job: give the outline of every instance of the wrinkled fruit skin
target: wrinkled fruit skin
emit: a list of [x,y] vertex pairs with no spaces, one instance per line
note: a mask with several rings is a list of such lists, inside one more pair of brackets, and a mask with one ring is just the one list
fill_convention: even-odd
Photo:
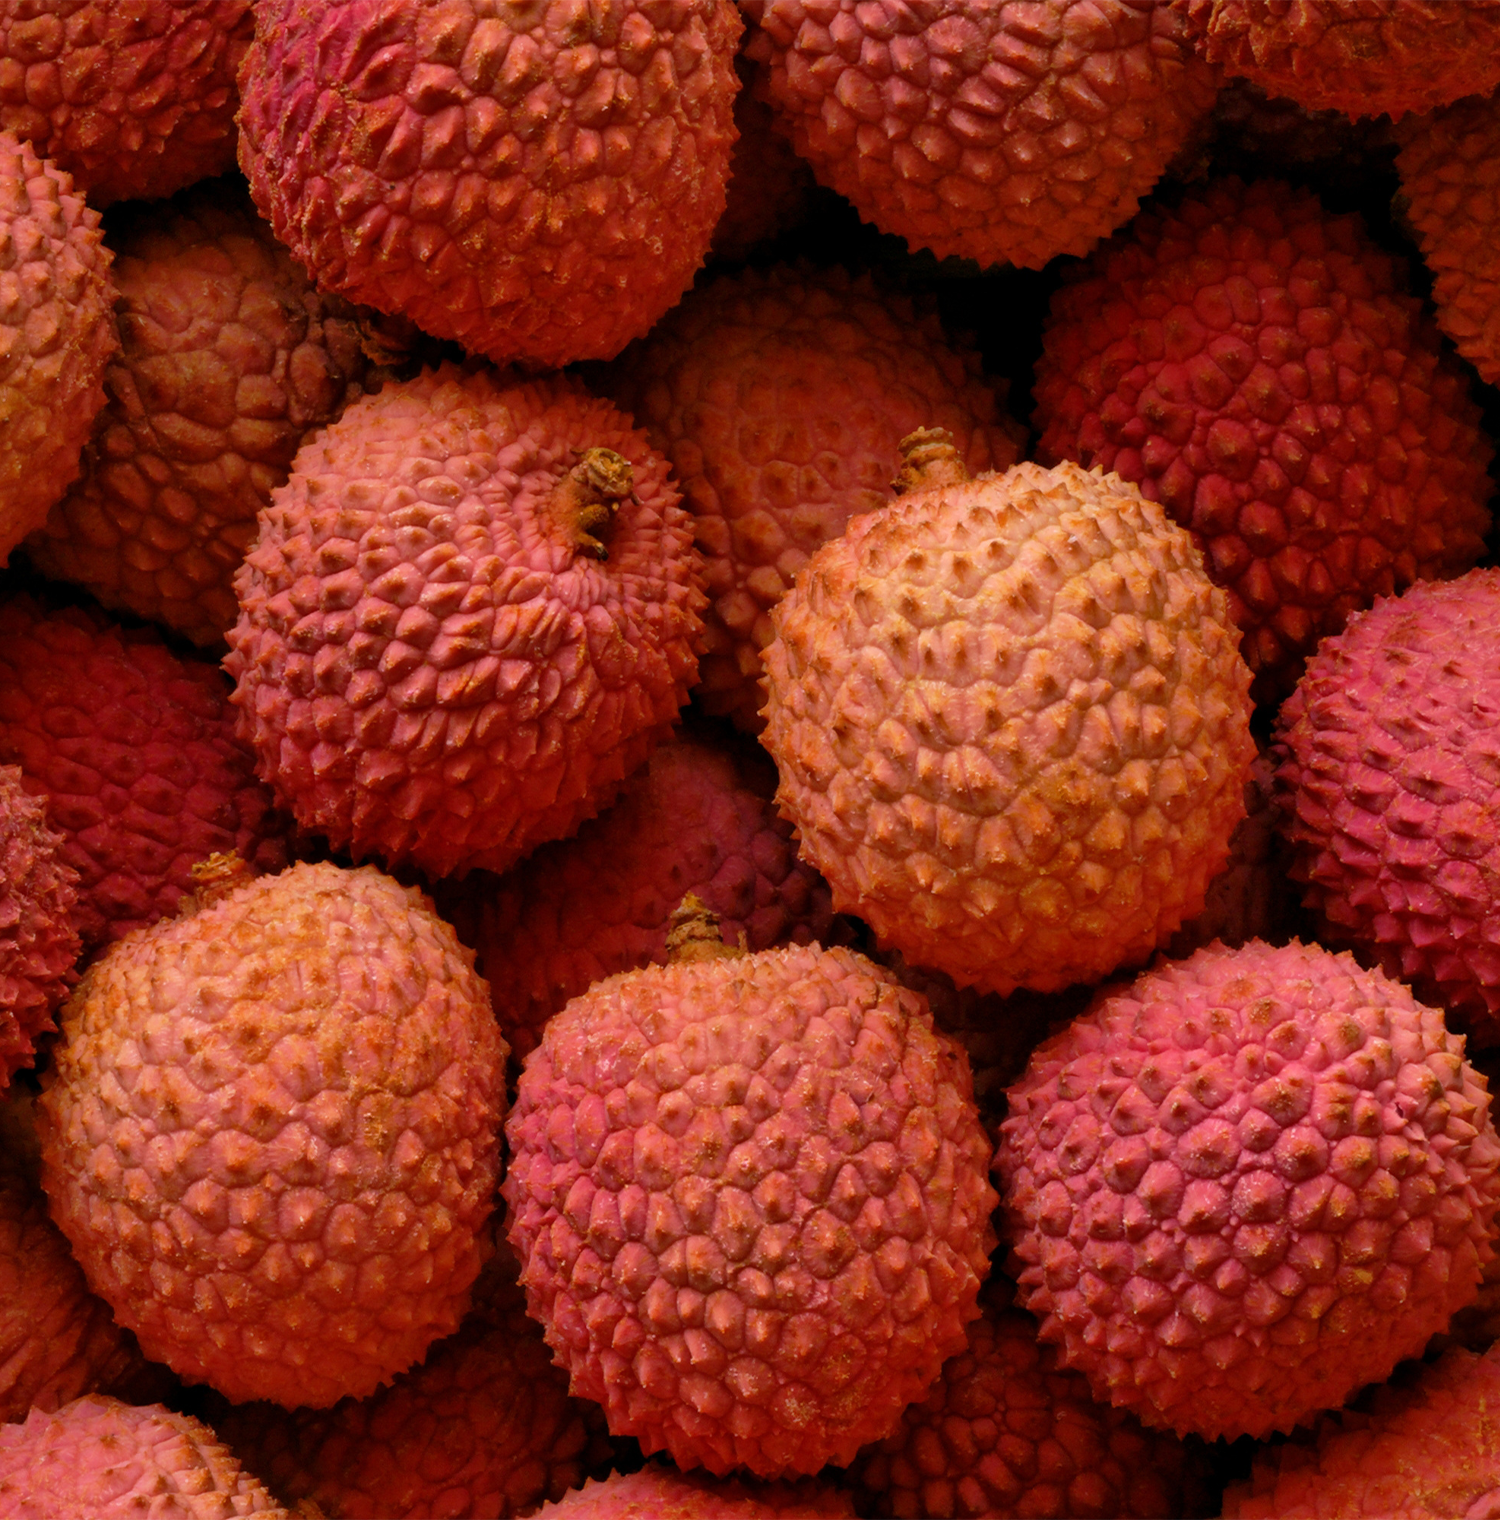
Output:
[[[258,543],[235,579],[242,610],[223,665],[235,682],[241,734],[257,754],[259,770],[304,827],[326,835],[333,847],[446,876],[478,867],[501,872],[540,842],[567,836],[612,800],[620,784],[670,732],[696,673],[702,569],[665,463],[623,414],[564,377],[509,386],[485,373],[465,375],[450,366],[360,400],[300,450],[291,476],[262,516]],[[548,506],[580,451],[614,449],[633,467],[633,496],[621,502],[610,526],[605,560],[581,551]]]
[[352,870],[308,864],[241,886],[218,902],[122,942],[92,966],[60,1018],[63,1033],[40,1105],[44,1188],[90,1282],[151,1357],[237,1401],[255,1398],[319,1407],[371,1393],[457,1327],[480,1263],[479,1238],[498,1178],[505,1049],[471,958],[421,896],[369,867]]
[[279,237],[325,291],[337,291],[496,360],[550,369],[581,358],[609,358],[651,325],[689,286],[724,206],[737,82],[732,59],[742,26],[730,0],[628,0],[584,12],[558,4],[495,8],[466,0],[412,6],[403,0],[357,0],[331,8],[317,0],[261,0],[256,37],[241,72],[240,159],[257,203]]
[[698,285],[651,333],[624,353],[599,382],[667,454],[693,520],[695,541],[703,554],[709,598],[697,704],[752,734],[762,730],[762,652],[772,636],[770,613],[813,552],[860,514],[888,506],[901,460],[899,441],[918,427],[945,427],[972,473],[1009,466],[1020,454],[1021,430],[1001,410],[1004,382],[986,382],[974,347],[945,333],[936,310],[864,275],[787,264],[736,272]]
[[1034,1053],[1027,1073],[1013,1089],[996,1166],[1025,1304],[1098,1396],[1154,1425],[1211,1438],[1286,1432],[1417,1354],[1477,1292],[1500,1200],[1499,1153],[1483,1079],[1463,1060],[1463,1042],[1399,983],[1333,952],[1295,942],[1277,949],[1254,942],[1234,951],[1213,945],[1182,962],[1161,962],[1129,986],[1103,992],[1089,1011]]
[[1416,580],[1460,575],[1479,559],[1490,521],[1487,464],[1493,453],[1467,382],[1408,289],[1401,262],[1376,247],[1356,216],[1331,216],[1312,193],[1266,179],[1249,185],[1227,177],[1140,216],[1056,291],[1045,327],[1035,386],[1039,459],[1074,459],[1120,473],[1196,535],[1212,577],[1227,590],[1260,702],[1284,697],[1319,639],[1337,631],[1351,612]]
[[773,615],[776,636],[766,653],[769,695],[764,743],[780,766],[779,806],[798,828],[802,853],[826,875],[836,908],[856,914],[909,960],[986,991],[1056,990],[1142,959],[1202,906],[1208,882],[1225,862],[1254,748],[1249,729],[1249,679],[1221,592],[1210,584],[1190,538],[1120,478],[1067,465],[1050,471],[1028,463],[999,476],[912,491],[821,548]]
[[251,0],[133,0],[128,6],[105,0],[0,0],[0,128],[30,140],[39,154],[55,160],[96,209],[124,199],[156,199],[235,167],[236,73],[254,30]]
[[675,1520],[809,1520],[813,1517],[841,1517],[854,1515],[850,1494],[814,1479],[791,1482],[766,1483],[741,1478],[717,1479],[698,1473],[680,1473],[662,1464],[650,1463],[637,1473],[613,1475],[603,1481],[594,1481],[535,1512],[540,1520]]
[[239,190],[218,180],[111,225],[120,348],[104,374],[108,398],[82,459],[82,475],[25,543],[30,563],[44,575],[84,586],[106,606],[158,622],[205,648],[219,648],[239,613],[232,578],[255,538],[257,514],[285,480],[300,444],[360,393],[370,366],[361,348],[356,310],[340,298],[320,295]]
[[1168,6],[1128,0],[996,0],[986,4],[912,6],[897,0],[740,0],[753,29],[746,50],[762,67],[756,88],[777,112],[780,125],[823,183],[845,196],[873,225],[937,254],[1038,269],[1059,253],[1081,254],[1124,222],[1212,107],[1217,74],[1194,55],[1182,19]]
[[988,1265],[994,1195],[984,1174],[985,1146],[962,1053],[935,1032],[924,1004],[852,951],[805,946],[626,973],[599,983],[552,1020],[524,1067],[507,1133],[512,1159],[503,1190],[529,1303],[577,1393],[604,1403],[612,1433],[637,1435],[646,1453],[666,1449],[678,1465],[778,1477],[849,1462],[861,1444],[886,1434],[904,1405],[921,1395],[962,1339]]
[[0,565],[24,536],[44,521],[50,508],[78,473],[80,456],[105,397],[103,378],[107,360],[119,341],[111,312],[110,252],[102,242],[99,217],[73,189],[71,178],[6,131],[0,130],[0,435]]
[[1342,634],[1323,643],[1277,718],[1275,783],[1280,829],[1292,846],[1291,868],[1324,937],[1377,960],[1390,976],[1410,983],[1422,997],[1468,1019],[1487,1044],[1500,1040],[1500,753],[1500,570],[1480,569],[1452,582],[1418,585],[1352,618]]
[[277,808],[270,789],[255,779],[253,754],[236,737],[230,683],[213,663],[177,655],[153,629],[126,627],[87,607],[53,608],[22,594],[0,603],[0,761],[20,765],[27,792],[46,800],[49,823],[62,836],[61,859],[79,875],[75,922],[86,952],[175,911],[182,897],[193,890],[192,865],[212,853],[233,851],[264,870],[278,870],[287,864],[289,821]]

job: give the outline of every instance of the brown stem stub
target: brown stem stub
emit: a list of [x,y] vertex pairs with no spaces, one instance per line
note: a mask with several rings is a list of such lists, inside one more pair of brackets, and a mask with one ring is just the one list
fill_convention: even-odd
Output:
[[592,447],[583,451],[553,492],[550,507],[554,517],[576,551],[604,561],[608,556],[604,535],[612,522],[620,501],[633,495],[633,470],[629,461],[615,451],[600,447]]
[[724,958],[736,958],[749,954],[743,942],[737,947],[724,943],[720,930],[718,917],[696,894],[688,893],[670,916],[666,947],[668,965]]
[[194,882],[194,891],[180,899],[177,908],[177,916],[187,916],[210,906],[256,878],[260,873],[234,851],[217,852],[194,864],[190,869]]
[[893,491],[899,496],[919,488],[966,483],[972,478],[959,453],[952,433],[942,428],[921,428],[905,436],[898,445],[903,458],[902,468],[892,482]]

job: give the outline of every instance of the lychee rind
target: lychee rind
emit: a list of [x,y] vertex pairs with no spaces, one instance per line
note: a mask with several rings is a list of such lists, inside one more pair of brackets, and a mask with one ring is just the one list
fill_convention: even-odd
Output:
[[1325,940],[1373,958],[1427,999],[1471,1021],[1476,1035],[1491,1043],[1500,1037],[1500,835],[1494,820],[1500,796],[1500,569],[1478,569],[1452,582],[1420,584],[1353,617],[1340,635],[1324,641],[1277,717],[1275,794],[1281,831],[1292,847],[1291,870]]
[[480,1263],[480,1237],[498,1177],[505,1049],[471,958],[421,895],[372,869],[317,864],[250,881],[200,910],[128,937],[91,966],[60,1017],[62,1032],[39,1106],[44,1182],[53,1212],[91,1283],[151,1357],[237,1401],[254,1398],[321,1407],[371,1393],[458,1326]]
[[767,650],[767,746],[780,768],[779,806],[798,828],[802,853],[829,879],[835,907],[859,916],[904,957],[986,991],[1057,990],[1144,958],[1202,906],[1208,882],[1225,862],[1254,748],[1249,729],[1249,680],[1222,592],[1210,584],[1190,537],[1121,478],[1067,464],[1050,471],[1026,462],[1001,475],[912,491],[818,550],[771,618],[777,635]]
[[736,78],[732,61],[742,26],[731,0],[631,0],[586,10],[551,4],[491,8],[474,0],[440,0],[416,8],[399,0],[356,0],[331,8],[315,0],[259,0],[256,37],[241,72],[240,160],[262,213],[322,290],[342,293],[494,360],[550,369],[583,358],[609,358],[651,326],[691,283],[725,203]]
[[1100,465],[1132,481],[1196,535],[1212,577],[1227,590],[1260,701],[1284,697],[1319,639],[1339,630],[1350,612],[1415,581],[1460,575],[1483,554],[1492,486],[1485,469],[1493,453],[1467,380],[1408,287],[1403,264],[1373,243],[1358,216],[1330,214],[1312,192],[1267,179],[1247,185],[1231,176],[1144,212],[1088,262],[1069,273],[1051,301],[1035,383],[1038,458]]
[[637,1435],[648,1454],[665,1448],[681,1468],[746,1469],[764,1478],[815,1472],[884,1434],[962,1342],[988,1262],[994,1197],[981,1162],[986,1149],[961,1052],[934,1031],[925,1004],[855,952],[808,945],[624,973],[597,984],[552,1020],[524,1067],[507,1133],[512,1159],[503,1190],[530,1306],[578,1393],[603,1402],[612,1433]]
[[540,1520],[720,1520],[813,1520],[854,1515],[850,1493],[815,1479],[769,1483],[739,1478],[712,1478],[698,1472],[681,1473],[658,1463],[649,1463],[639,1471],[594,1481],[535,1512]]
[[996,1165],[1023,1298],[1068,1366],[1085,1373],[1097,1396],[1134,1412],[1144,1423],[1211,1438],[1286,1432],[1417,1354],[1477,1292],[1500,1203],[1499,1149],[1484,1081],[1463,1059],[1463,1041],[1401,984],[1334,952],[1294,941],[1287,946],[1208,947],[1182,962],[1161,961],[1130,985],[1107,990],[1063,1033],[1041,1046],[1013,1089]]
[[[374,854],[391,866],[410,862],[436,876],[506,868],[537,844],[566,836],[613,800],[620,784],[670,732],[696,674],[702,568],[665,461],[618,410],[562,376],[517,385],[447,366],[362,399],[302,447],[290,478],[262,515],[258,543],[235,578],[241,609],[224,665],[235,682],[241,734],[256,752],[259,769],[302,825],[361,858]],[[586,550],[557,507],[581,454],[609,450],[629,467],[629,493],[616,503],[602,557]]]

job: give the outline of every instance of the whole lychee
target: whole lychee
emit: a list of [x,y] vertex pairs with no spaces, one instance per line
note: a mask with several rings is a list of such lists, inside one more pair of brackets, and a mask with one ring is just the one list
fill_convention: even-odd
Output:
[[670,732],[696,673],[702,569],[665,462],[617,409],[563,376],[519,385],[446,366],[359,400],[300,450],[291,476],[262,515],[258,543],[235,579],[242,610],[224,664],[235,683],[241,733],[256,752],[259,770],[304,827],[326,835],[334,847],[447,876],[476,867],[502,871],[541,841],[564,837],[611,802],[620,784]]
[[150,1356],[236,1400],[266,1398],[294,1407],[368,1395],[458,1326],[480,1263],[480,1236],[498,1179],[505,1048],[471,958],[421,895],[372,869],[316,864],[236,885],[235,871],[213,885],[196,911],[128,937],[94,963],[61,1014],[62,1033],[39,1105],[44,1181],[54,1214],[92,1285]]
[[1401,984],[1349,957],[1295,941],[1278,949],[1253,941],[1235,951],[1212,945],[1181,962],[1162,961],[1129,985],[1106,990],[1066,1031],[1039,1047],[1015,1088],[996,1161],[1024,1301],[1067,1366],[1085,1373],[1097,1396],[1136,1413],[1145,1423],[1212,1438],[1287,1431],[1417,1354],[1477,1292],[1500,1204],[1500,1154],[1484,1080],[1463,1060],[1463,1041]]
[[723,210],[733,129],[734,51],[742,28],[731,0],[620,0],[605,6],[489,5],[477,0],[437,0],[418,6],[391,0],[258,0],[255,39],[241,71],[240,158],[258,206],[319,287],[414,321],[423,330],[495,360],[551,368],[582,358],[608,358],[650,327],[689,286]]
[[1351,612],[1416,580],[1460,575],[1482,555],[1492,486],[1485,469],[1493,452],[1465,377],[1408,289],[1402,262],[1377,247],[1356,215],[1330,215],[1313,193],[1276,182],[1224,178],[1142,214],[1054,293],[1035,384],[1039,458],[1100,465],[1134,482],[1196,536],[1213,578],[1227,590],[1260,701],[1283,697],[1319,639],[1337,631]]
[[1324,938],[1377,960],[1389,975],[1411,983],[1419,995],[1473,1021],[1475,1033],[1491,1043],[1500,1037],[1500,833],[1495,824],[1500,784],[1500,569],[1478,569],[1452,582],[1420,584],[1351,618],[1341,635],[1324,641],[1278,716],[1276,794],[1281,829],[1292,848],[1291,868]]
[[[1251,760],[1249,678],[1222,592],[1210,584],[1190,538],[1118,475],[1026,464],[969,481],[945,477],[934,452],[935,484],[918,485],[882,512],[865,515],[814,555],[772,617],[776,637],[765,652],[769,694],[764,741],[780,768],[779,804],[798,829],[802,853],[829,879],[835,908],[856,914],[909,960],[986,991],[1056,990],[1143,958],[1202,907],[1208,882],[1225,862]],[[945,446],[909,440],[914,462]]]
[[809,1520],[854,1515],[851,1494],[815,1479],[774,1483],[734,1478],[712,1478],[700,1473],[681,1473],[662,1464],[650,1463],[636,1473],[618,1475],[585,1484],[582,1489],[542,1506],[536,1513],[540,1520],[713,1520]]
[[513,1159],[503,1187],[529,1302],[576,1393],[602,1401],[613,1433],[637,1435],[647,1453],[665,1449],[680,1466],[781,1477],[851,1460],[860,1445],[886,1434],[906,1404],[921,1396],[965,1334],[993,1239],[983,1137],[962,1052],[935,1032],[923,1001],[855,952],[808,946],[683,961],[609,977],[569,1003],[525,1062],[507,1132]]

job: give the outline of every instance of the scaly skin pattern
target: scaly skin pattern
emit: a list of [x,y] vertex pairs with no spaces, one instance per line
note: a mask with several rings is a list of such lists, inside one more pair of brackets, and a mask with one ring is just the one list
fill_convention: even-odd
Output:
[[[702,569],[665,462],[619,410],[563,377],[515,385],[448,366],[359,401],[300,450],[291,476],[263,515],[258,543],[235,579],[242,610],[223,665],[235,682],[241,733],[257,754],[259,770],[304,827],[327,835],[333,847],[446,876],[476,867],[502,871],[539,843],[566,836],[612,801],[621,782],[668,736],[696,675]],[[634,484],[606,530],[606,559],[586,553],[555,509],[557,493],[582,450],[612,449],[631,464]]]
[[1059,253],[1081,254],[1123,223],[1213,106],[1217,72],[1194,55],[1184,23],[1169,7],[1142,0],[942,0],[918,6],[890,0],[740,0],[752,29],[746,50],[762,67],[756,87],[777,111],[780,123],[821,181],[851,201],[867,221],[937,254],[1038,269]]
[[108,397],[82,458],[81,476],[25,543],[30,563],[46,576],[84,586],[106,606],[158,622],[205,648],[219,648],[239,613],[232,578],[255,539],[257,514],[285,480],[301,442],[360,394],[370,364],[361,348],[356,309],[342,298],[320,295],[239,189],[218,181],[112,222],[113,272],[121,347],[104,374]]
[[286,1513],[201,1422],[158,1405],[135,1407],[111,1398],[87,1395],[52,1413],[34,1409],[23,1423],[0,1425],[0,1515],[6,1520],[58,1520],[65,1516],[89,1516],[91,1520],[137,1520],[141,1515],[163,1520],[227,1520],[244,1515],[265,1515],[290,1520]]
[[48,511],[79,472],[80,456],[105,397],[102,375],[118,340],[111,310],[110,252],[102,242],[99,217],[73,189],[71,178],[10,133],[0,129],[0,565],[24,536],[45,521]]
[[1090,1010],[1038,1050],[1016,1087],[995,1163],[1024,1301],[1067,1365],[1085,1374],[1096,1394],[1153,1425],[1211,1438],[1286,1432],[1417,1354],[1477,1292],[1500,1203],[1499,1149],[1484,1081],[1463,1059],[1463,1041],[1401,984],[1336,953],[1294,941],[1288,946],[1207,947],[1183,962],[1162,962],[1128,986],[1102,992]]
[[1500,569],[1478,569],[1452,582],[1419,585],[1352,618],[1342,634],[1323,643],[1277,718],[1275,795],[1282,831],[1294,852],[1291,868],[1324,938],[1378,960],[1389,975],[1410,983],[1419,995],[1473,1021],[1474,1033],[1490,1044],[1500,1038],[1500,833],[1495,824],[1500,785]]
[[974,347],[945,333],[935,309],[864,276],[800,265],[776,265],[767,270],[747,269],[699,285],[645,338],[630,347],[599,381],[671,459],[704,561],[709,603],[696,704],[754,734],[762,729],[762,651],[771,638],[770,611],[817,547],[842,533],[852,517],[890,504],[902,437],[923,426],[948,429],[971,473],[1006,467],[1019,457],[1020,428],[1000,408],[1004,385],[986,382]]
[[1045,328],[1035,384],[1038,458],[1100,465],[1134,482],[1195,535],[1213,578],[1227,590],[1260,701],[1284,697],[1319,639],[1338,631],[1351,612],[1416,580],[1460,575],[1482,555],[1492,487],[1485,469],[1493,451],[1465,376],[1408,290],[1403,264],[1375,246],[1358,217],[1330,215],[1312,193],[1275,182],[1225,178],[1140,216],[1056,291]]
[[535,1511],[539,1520],[698,1520],[810,1520],[854,1516],[852,1497],[846,1492],[814,1479],[770,1483],[740,1478],[715,1479],[696,1472],[682,1473],[652,1462],[638,1472],[590,1482],[581,1489]]
[[235,167],[236,73],[254,30],[251,0],[37,0],[0,0],[0,127],[32,142],[38,153],[73,175],[77,190],[99,209],[117,200],[158,198]]
[[256,39],[241,70],[240,159],[259,207],[321,289],[340,292],[496,360],[549,369],[581,358],[609,358],[646,330],[689,286],[724,207],[737,82],[732,59],[742,26],[730,0],[614,0],[605,6],[568,0],[442,0],[414,7],[406,0],[260,0]]
[[577,1393],[603,1402],[612,1432],[722,1476],[736,1466],[766,1478],[813,1473],[887,1433],[904,1406],[925,1392],[948,1355],[962,1347],[994,1237],[988,1220],[996,1198],[984,1172],[985,1145],[962,1052],[934,1031],[925,1004],[855,952],[809,946],[627,972],[598,983],[554,1018],[525,1064],[507,1133],[512,1159],[503,1189],[529,1304]]
[[1433,295],[1438,324],[1489,384],[1500,383],[1500,175],[1500,105],[1492,98],[1469,99],[1401,124],[1401,149],[1396,160],[1406,217],[1415,232],[1425,261],[1434,275]]
[[321,864],[251,881],[212,904],[123,941],[90,968],[61,1016],[62,1034],[39,1107],[44,1183],[55,1216],[91,1283],[151,1357],[237,1401],[254,1398],[321,1407],[371,1393],[458,1326],[480,1263],[479,1235],[494,1200],[506,1050],[470,956],[420,895],[372,869]]
[[780,767],[779,805],[799,830],[800,850],[829,880],[836,909],[856,914],[910,961],[987,992],[1054,991],[1142,959],[1202,907],[1208,883],[1225,862],[1251,760],[1249,678],[1221,591],[1211,585],[1191,539],[1122,479],[1069,464],[1050,471],[1029,463],[964,484],[916,489],[820,549],[772,615],[776,636],[766,653],[769,694],[764,742]]
[[1486,1520],[1500,1512],[1500,1348],[1482,1357],[1454,1347],[1411,1379],[1375,1391],[1367,1406],[1327,1416],[1313,1434],[1258,1453],[1249,1480],[1230,1485],[1224,1496],[1224,1520],[1321,1520],[1332,1515],[1344,1520],[1442,1520],[1454,1516]]

